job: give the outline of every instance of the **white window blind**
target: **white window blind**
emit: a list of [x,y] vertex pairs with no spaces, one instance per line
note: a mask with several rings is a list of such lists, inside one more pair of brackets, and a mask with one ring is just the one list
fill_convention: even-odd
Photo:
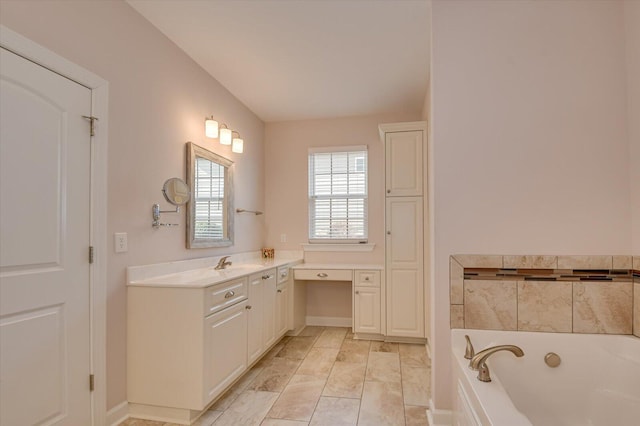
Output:
[[203,158],[196,158],[195,195],[195,238],[220,239],[225,237],[224,232],[225,227],[223,222],[224,198],[225,193],[224,182],[225,168],[218,164]]
[[367,150],[365,145],[355,147],[335,147],[319,149],[311,149],[309,153],[309,242],[331,242],[358,243],[367,241],[368,234],[367,219]]

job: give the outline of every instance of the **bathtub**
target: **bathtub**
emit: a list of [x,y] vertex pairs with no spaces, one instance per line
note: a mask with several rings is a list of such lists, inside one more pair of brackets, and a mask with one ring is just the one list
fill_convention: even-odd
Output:
[[[606,335],[470,330],[452,329],[453,425],[522,426],[526,425],[545,426],[640,426],[640,338],[622,335]],[[503,344],[518,345],[524,352],[525,356],[518,358],[511,353],[504,351],[493,354],[487,362],[493,381],[487,383],[477,380],[477,372],[468,368],[469,361],[464,359],[465,347],[465,334],[469,335],[476,352],[491,346]],[[548,352],[556,352],[561,358],[561,364],[554,369],[546,365],[544,358]]]

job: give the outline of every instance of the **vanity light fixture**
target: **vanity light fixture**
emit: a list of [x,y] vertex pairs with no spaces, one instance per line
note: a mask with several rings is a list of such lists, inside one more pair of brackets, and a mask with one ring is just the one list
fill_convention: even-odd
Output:
[[205,119],[205,135],[207,138],[211,138],[213,139],[218,137],[219,131],[219,124],[215,119],[214,121],[213,116],[212,116]]
[[232,143],[232,130],[227,127],[226,124],[222,123],[220,127],[219,132],[220,143],[223,145],[231,145]]
[[234,133],[238,135],[235,137],[233,137],[232,144],[232,152],[237,153],[243,153],[243,139],[240,138],[240,134],[236,131],[232,131],[232,135]]

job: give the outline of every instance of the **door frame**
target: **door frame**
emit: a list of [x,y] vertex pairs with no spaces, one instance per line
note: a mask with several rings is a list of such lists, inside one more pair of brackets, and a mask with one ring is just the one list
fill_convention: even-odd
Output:
[[107,189],[108,119],[108,82],[98,76],[0,24],[0,46],[10,51],[90,89],[92,93],[91,115],[98,118],[95,135],[91,138],[90,179],[90,244],[95,250],[94,262],[89,266],[90,304],[90,332],[91,370],[95,378],[95,386],[91,396],[91,408],[92,426],[103,426],[106,421],[106,299],[107,243]]

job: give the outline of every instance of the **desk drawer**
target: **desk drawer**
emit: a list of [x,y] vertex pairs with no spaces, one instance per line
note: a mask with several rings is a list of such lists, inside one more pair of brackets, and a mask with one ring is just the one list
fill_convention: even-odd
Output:
[[298,280],[313,280],[336,281],[352,281],[353,277],[353,271],[350,269],[344,269],[340,270],[336,269],[294,269],[294,278]]
[[355,275],[354,286],[367,286],[380,287],[380,271],[366,270],[356,270]]
[[225,307],[230,306],[242,300],[247,299],[248,295],[248,285],[247,278],[245,277],[208,287],[205,290],[205,316],[223,309]]

